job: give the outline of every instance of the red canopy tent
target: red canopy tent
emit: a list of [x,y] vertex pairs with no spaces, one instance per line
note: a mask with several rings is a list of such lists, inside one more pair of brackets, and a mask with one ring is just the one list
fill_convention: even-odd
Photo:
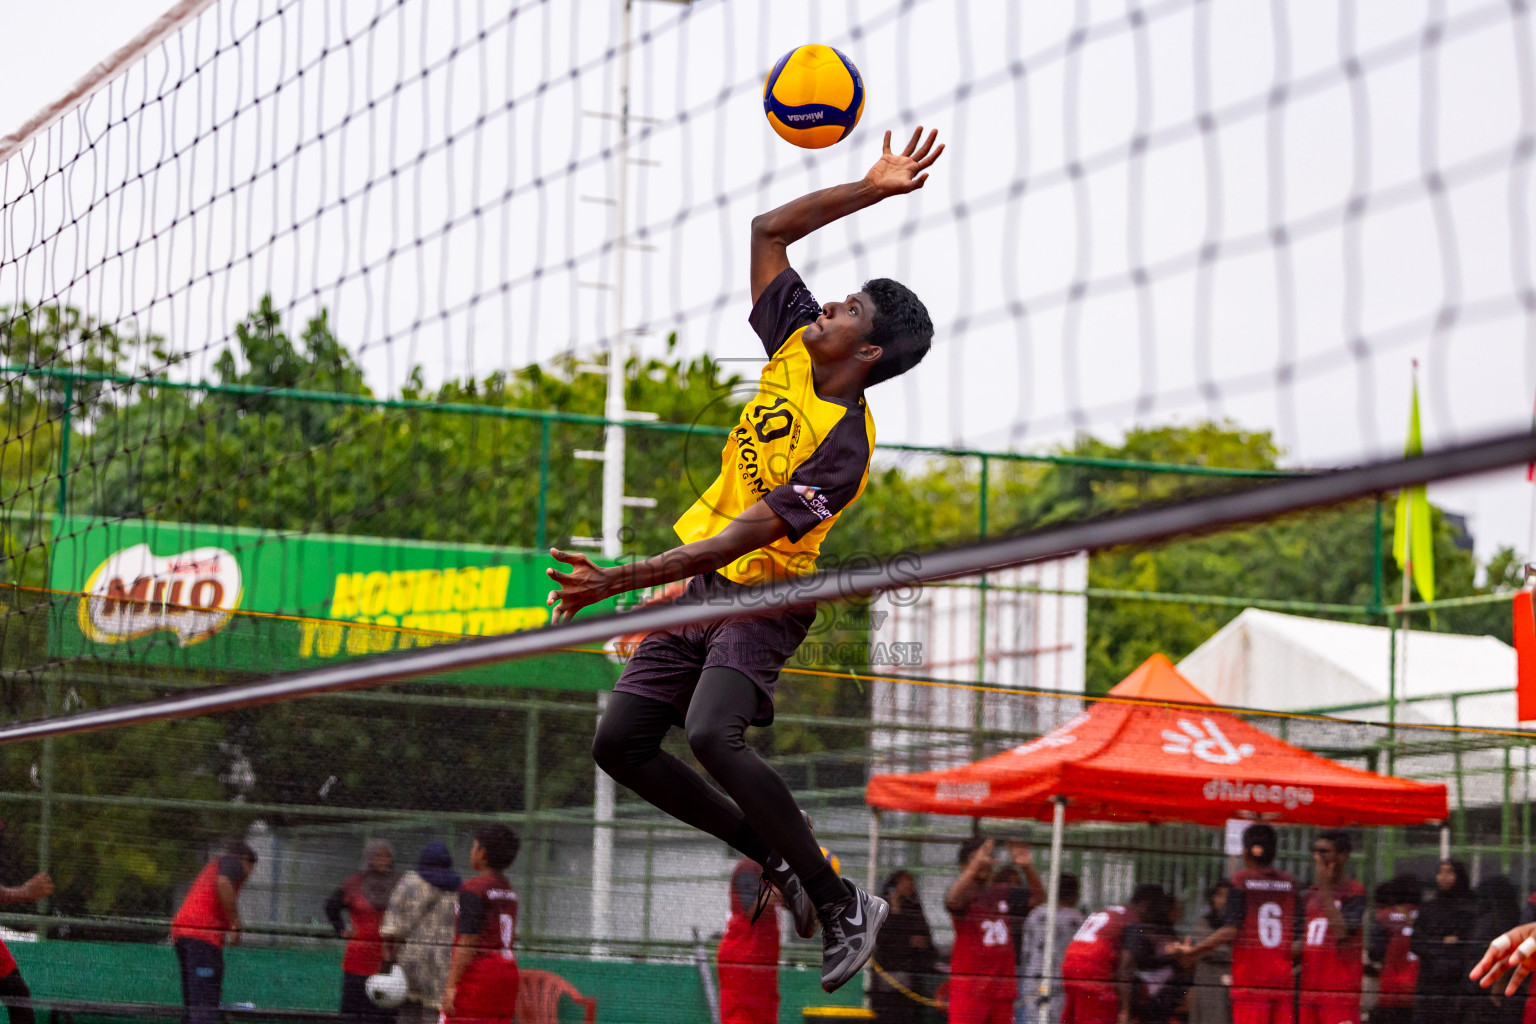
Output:
[[874,775],[867,786],[866,803],[880,809],[985,817],[1052,819],[1055,800],[1064,798],[1066,819],[1123,822],[1181,821],[1218,826],[1235,817],[1333,826],[1415,824],[1444,820],[1447,813],[1446,787],[1390,777],[1342,765],[1294,746],[1222,711],[1159,653],[1110,691],[1109,697],[1036,740],[981,761],[944,771]]
[[[1236,817],[1332,826],[1414,824],[1444,820],[1447,815],[1446,787],[1389,777],[1341,765],[1285,742],[1216,707],[1209,697],[1184,678],[1164,655],[1156,654],[1109,692],[1109,697],[1035,740],[981,761],[940,772],[873,775],[866,790],[866,802],[877,810],[871,845],[872,880],[880,809],[969,816],[1050,819],[1053,825],[1045,957],[1050,960],[1065,819],[1131,823],[1175,820],[1216,826]],[[1045,1024],[1046,1005],[1042,1000],[1040,1021]]]

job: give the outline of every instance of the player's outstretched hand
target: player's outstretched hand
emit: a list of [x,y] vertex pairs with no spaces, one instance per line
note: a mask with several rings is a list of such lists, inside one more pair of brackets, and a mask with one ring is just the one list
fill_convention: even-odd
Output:
[[55,891],[55,887],[50,875],[46,873],[39,873],[31,878],[21,887],[24,900],[28,902],[39,900],[52,895]]
[[582,608],[605,599],[614,593],[609,584],[608,574],[601,568],[596,566],[585,554],[567,553],[552,547],[549,552],[553,558],[570,566],[570,572],[564,572],[551,568],[546,570],[547,576],[561,587],[548,595],[547,605],[553,606],[552,622],[559,623],[570,619]]
[[1505,995],[1512,996],[1536,964],[1532,962],[1536,949],[1536,924],[1525,924],[1510,930],[1492,940],[1480,960],[1470,972],[1470,978],[1486,989],[1493,987],[1495,982],[1507,973],[1513,972],[1503,991]]
[[944,151],[944,144],[935,145],[937,130],[930,131],[926,140],[922,139],[923,127],[919,126],[902,152],[898,154],[893,153],[891,147],[892,132],[885,132],[882,156],[864,178],[884,196],[906,194],[923,187],[928,177],[927,170]]

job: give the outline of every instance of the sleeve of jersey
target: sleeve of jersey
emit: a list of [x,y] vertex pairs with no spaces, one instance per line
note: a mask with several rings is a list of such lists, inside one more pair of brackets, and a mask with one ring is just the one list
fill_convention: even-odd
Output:
[[1389,943],[1391,938],[1391,934],[1385,922],[1379,921],[1377,926],[1371,930],[1367,943],[1366,956],[1367,960],[1378,965],[1384,961]]
[[862,410],[854,409],[839,421],[806,460],[794,470],[789,481],[770,490],[763,500],[787,525],[789,541],[795,542],[823,521],[839,513],[856,497],[870,460],[868,437],[864,427]]
[[478,936],[483,929],[485,909],[484,902],[477,893],[462,890],[458,895],[458,914],[456,924],[456,934],[463,936]]
[[1241,929],[1243,924],[1246,911],[1245,898],[1246,892],[1241,888],[1235,886],[1229,892],[1228,898],[1223,911],[1223,925]]
[[771,282],[758,299],[749,316],[749,322],[761,340],[767,355],[771,358],[790,335],[800,328],[814,322],[821,314],[820,306],[794,268],[786,268]]
[[1362,929],[1367,906],[1367,897],[1361,893],[1342,901],[1341,914],[1351,934],[1356,934]]

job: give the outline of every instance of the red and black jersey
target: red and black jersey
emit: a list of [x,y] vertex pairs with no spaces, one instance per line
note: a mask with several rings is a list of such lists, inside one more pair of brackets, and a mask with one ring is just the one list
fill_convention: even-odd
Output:
[[1377,1005],[1385,1007],[1412,1007],[1416,990],[1419,970],[1419,959],[1411,950],[1413,927],[1418,911],[1411,908],[1404,912],[1389,907],[1378,910],[1375,917],[1375,927],[1371,939],[1371,960],[1380,964],[1380,969]]
[[491,957],[510,962],[514,960],[513,947],[516,936],[518,899],[504,875],[498,872],[491,875],[478,875],[464,882],[458,894],[455,944],[473,943],[477,946],[476,960]]
[[1239,930],[1233,944],[1232,983],[1234,989],[1258,990],[1267,993],[1290,992],[1293,986],[1291,946],[1296,918],[1297,886],[1292,876],[1273,868],[1243,869],[1233,876],[1233,885],[1224,912],[1224,923]]
[[1066,948],[1062,962],[1062,976],[1066,982],[1113,983],[1116,977],[1125,929],[1132,922],[1127,908],[1120,905],[1112,905],[1089,915]]
[[237,855],[224,855],[207,863],[194,881],[173,920],[171,928],[171,939],[191,938],[222,947],[231,924],[218,891],[218,881],[220,877],[228,878],[238,894],[246,879],[247,874],[244,861]]
[[1344,920],[1344,934],[1338,934],[1316,887],[1306,890],[1301,980],[1302,999],[1360,994],[1363,974],[1363,922],[1367,901],[1365,889],[1358,881],[1350,879],[1338,883],[1332,889],[1332,903]]
[[1016,967],[1012,934],[1019,921],[1029,910],[1029,890],[1002,885],[992,885],[977,892],[961,914],[952,914],[955,936],[951,957],[951,979],[965,983],[972,981],[994,985],[1011,1000],[1016,996]]

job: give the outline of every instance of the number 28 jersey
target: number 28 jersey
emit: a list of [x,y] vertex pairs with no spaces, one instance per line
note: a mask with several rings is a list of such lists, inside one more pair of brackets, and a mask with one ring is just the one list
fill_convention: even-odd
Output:
[[1277,996],[1289,997],[1293,986],[1291,945],[1296,921],[1297,885],[1293,877],[1274,868],[1243,869],[1234,875],[1223,922],[1239,930],[1233,942],[1232,983],[1234,989],[1270,990]]
[[1016,919],[1027,913],[1029,908],[1028,890],[1000,885],[992,885],[976,893],[962,914],[952,914],[955,936],[951,959],[951,978],[971,986],[994,987],[1010,1000],[1016,995],[1016,972],[1012,934]]

